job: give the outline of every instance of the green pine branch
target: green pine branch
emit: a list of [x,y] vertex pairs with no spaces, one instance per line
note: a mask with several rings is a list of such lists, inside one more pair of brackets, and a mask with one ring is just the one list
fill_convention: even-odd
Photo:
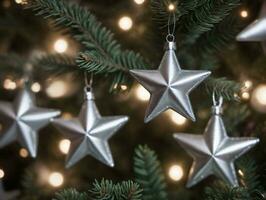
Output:
[[75,189],[67,189],[62,191],[61,191],[55,194],[55,198],[52,199],[55,200],[88,200],[89,198],[87,194],[85,193],[81,193],[79,192]]
[[[143,58],[139,54],[132,51],[126,51],[122,50],[120,44],[115,40],[112,32],[105,27],[97,20],[95,16],[86,9],[74,4],[65,1],[49,0],[32,0],[28,6],[35,11],[37,15],[52,19],[55,26],[64,29],[69,29],[74,38],[78,41],[85,47],[85,51],[78,56],[77,63],[80,68],[93,73],[100,73],[108,75],[112,72],[112,78],[113,84],[121,84],[120,80],[127,80],[128,72],[129,69],[144,69],[147,65]],[[121,78],[116,78],[116,75],[121,77],[121,73],[125,77]]]
[[135,150],[134,163],[134,170],[136,178],[136,181],[140,184],[143,189],[143,199],[146,200],[166,200],[167,198],[167,194],[165,190],[166,189],[166,185],[160,164],[154,151],[150,149],[146,146],[140,146]]
[[206,88],[209,95],[212,95],[214,92],[216,96],[221,96],[225,99],[229,101],[236,100],[234,101],[239,101],[239,99],[238,95],[242,87],[242,85],[234,81],[228,79],[224,77],[220,78],[209,78],[205,83]]
[[13,53],[8,53],[10,54],[0,54],[0,66],[1,72],[6,71],[14,71],[21,74],[22,72],[23,74],[23,66],[25,66],[26,62],[26,60],[21,56],[17,54]]
[[120,183],[114,184],[112,181],[103,179],[101,182],[95,181],[93,185],[93,187],[90,191],[94,200],[141,200],[142,198],[142,191],[137,183],[135,183],[132,181],[124,181]]

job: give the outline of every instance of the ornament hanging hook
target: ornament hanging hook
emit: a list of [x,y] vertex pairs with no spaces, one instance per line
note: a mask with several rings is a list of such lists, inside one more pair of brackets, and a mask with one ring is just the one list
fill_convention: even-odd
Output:
[[[173,11],[171,11],[168,18],[168,26],[167,24],[168,29],[168,33],[166,37],[166,41],[169,42],[173,42],[175,41],[175,37],[174,35],[176,27],[176,19],[175,12]],[[172,31],[171,28],[171,24],[172,26]]]
[[86,72],[84,72],[85,82],[85,87],[86,91],[91,91],[92,89],[93,79],[93,75],[91,72],[90,79],[88,79],[88,73]]
[[223,98],[221,95],[218,100],[217,97],[217,96],[215,92],[213,92],[212,96],[213,102],[213,106],[223,107],[222,106],[223,102]]

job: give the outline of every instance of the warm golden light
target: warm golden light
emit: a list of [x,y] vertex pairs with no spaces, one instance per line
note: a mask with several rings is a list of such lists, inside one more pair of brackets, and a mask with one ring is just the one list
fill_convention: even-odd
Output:
[[120,18],[118,22],[119,27],[123,30],[126,31],[130,30],[132,28],[133,24],[133,22],[131,18],[127,16],[124,16]]
[[49,180],[48,180],[50,185],[54,187],[59,187],[63,184],[64,180],[64,178],[62,174],[58,172],[54,172],[49,175]]
[[136,87],[135,94],[136,96],[139,100],[144,101],[148,101],[150,98],[150,94],[143,86],[139,85]]
[[15,82],[12,80],[8,78],[4,80],[3,87],[8,90],[14,90],[18,87],[17,86],[16,82]]
[[243,18],[247,18],[248,16],[249,15],[247,10],[243,10],[240,12],[240,16]]
[[19,152],[19,155],[23,158],[29,157],[28,156],[29,154],[27,150],[23,148],[21,148]]
[[46,88],[46,92],[49,97],[54,98],[58,98],[63,97],[66,93],[67,95],[68,89],[66,82],[62,80],[56,80],[50,83],[50,85]]
[[64,154],[67,154],[69,152],[70,144],[71,144],[70,140],[66,139],[64,139],[59,142],[59,147],[60,151]]
[[124,91],[128,89],[129,88],[125,85],[121,85],[120,87],[122,88],[120,89]]
[[176,165],[172,165],[169,169],[168,174],[170,178],[174,181],[180,181],[182,178],[184,174],[182,167],[180,165],[174,164]]
[[62,118],[66,120],[69,120],[73,118],[73,115],[72,114],[68,112],[65,112],[62,114]]
[[249,92],[246,91],[241,94],[242,99],[247,100],[251,97],[250,96]]
[[260,104],[264,106],[266,106],[266,85],[261,85],[259,86],[254,90],[253,95],[255,99],[256,99],[258,104]]
[[244,80],[244,85],[245,89],[250,89],[253,85],[252,81],[248,80],[246,80],[245,82]]
[[31,90],[36,93],[40,92],[41,88],[41,85],[37,82],[33,83],[31,86]]
[[55,41],[54,46],[54,50],[58,53],[65,53],[67,51],[68,47],[68,42],[64,39],[59,39]]
[[239,169],[238,172],[239,175],[243,177],[244,175],[243,171]]
[[143,4],[145,1],[146,0],[134,0],[135,3],[139,5]]
[[3,169],[0,169],[0,179],[4,178],[5,174]]
[[174,11],[175,9],[175,5],[171,3],[171,4],[168,5],[168,10],[170,11]]
[[167,113],[171,120],[171,121],[177,125],[181,126],[185,124],[187,121],[187,119],[181,115],[172,110],[168,110]]

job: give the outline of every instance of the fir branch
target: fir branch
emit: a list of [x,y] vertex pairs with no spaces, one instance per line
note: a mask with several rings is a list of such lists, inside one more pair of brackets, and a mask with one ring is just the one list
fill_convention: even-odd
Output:
[[55,200],[88,200],[89,198],[87,194],[85,193],[81,193],[79,192],[75,189],[67,189],[65,190],[64,190],[55,194],[55,198],[52,199]]
[[67,55],[61,54],[51,54],[49,55],[45,55],[37,58],[33,60],[34,65],[39,68],[46,72],[51,72],[51,71],[58,75],[61,74],[66,73],[71,71],[75,71],[77,68],[75,61],[75,59]]
[[237,101],[239,100],[238,93],[239,93],[241,88],[242,88],[242,85],[234,81],[228,79],[224,77],[220,78],[209,78],[205,83],[206,88],[208,93],[211,95],[214,93],[218,96],[222,96],[225,99],[230,101],[233,100]]
[[134,170],[136,178],[136,181],[140,184],[143,189],[143,199],[146,200],[166,200],[167,198],[167,194],[165,190],[166,186],[166,185],[160,164],[154,151],[153,151],[146,146],[140,146],[135,150],[134,163]]
[[239,32],[240,28],[240,27],[237,20],[233,17],[232,16],[228,16],[220,23],[211,30],[201,35],[198,39],[195,44],[197,53],[205,54],[213,56],[212,54],[220,51],[227,47],[231,42],[235,40],[235,35]]
[[[113,84],[121,84],[116,81],[122,78],[117,79],[115,75],[121,76],[121,73],[125,73],[130,69],[144,69],[147,65],[142,57],[138,54],[132,51],[123,51],[120,46],[120,45],[114,38],[113,33],[105,27],[87,10],[75,4],[64,2],[66,1],[48,0],[32,0],[28,7],[31,8],[35,11],[37,15],[41,15],[45,18],[51,18],[53,21],[56,27],[69,28],[75,39],[79,41],[86,49],[85,53],[81,53],[77,60],[77,63],[81,68],[94,73],[103,73],[107,74],[112,71],[114,73],[113,78]],[[125,79],[126,76],[121,79]]]
[[13,70],[21,74],[23,73],[23,67],[26,63],[26,60],[24,58],[17,54],[13,53],[8,53],[10,54],[0,54],[0,67],[2,71],[2,72],[6,70],[12,71]]
[[135,183],[132,181],[124,181],[121,183],[114,184],[112,181],[103,179],[101,182],[95,181],[93,185],[93,188],[89,191],[92,195],[94,200],[141,200],[142,195],[141,193],[142,191],[137,183]]
[[226,0],[220,1],[208,1],[204,4],[199,7],[181,18],[179,23],[182,25],[181,30],[185,35],[186,37],[184,41],[184,43],[188,44],[192,44],[196,42],[196,41],[202,34],[207,32],[211,30],[218,24],[227,16],[229,15],[232,10],[233,9],[239,5],[240,0]]

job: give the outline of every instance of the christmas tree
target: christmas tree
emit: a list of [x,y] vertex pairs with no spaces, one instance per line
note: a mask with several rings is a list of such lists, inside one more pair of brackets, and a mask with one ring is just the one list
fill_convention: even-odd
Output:
[[266,85],[265,81],[266,53],[266,0],[260,0],[148,0],[1,0],[0,5],[0,85],[0,200],[18,199],[23,200],[51,199],[58,200],[86,200],[90,199],[107,200],[251,200],[265,199],[265,141]]

